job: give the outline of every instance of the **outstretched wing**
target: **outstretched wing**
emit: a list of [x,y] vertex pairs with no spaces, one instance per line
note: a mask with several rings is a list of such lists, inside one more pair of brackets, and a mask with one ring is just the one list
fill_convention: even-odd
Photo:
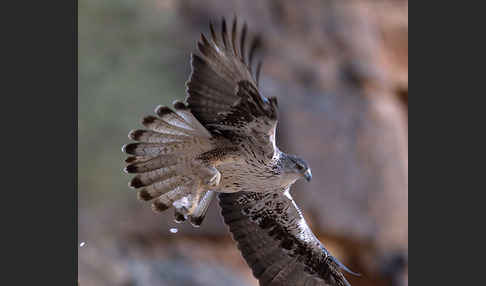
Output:
[[255,78],[252,72],[252,61],[260,40],[254,40],[251,45],[249,55],[247,55],[245,42],[246,36],[246,23],[238,36],[237,20],[235,17],[229,37],[225,20],[222,21],[221,40],[216,34],[212,25],[210,23],[211,37],[210,41],[202,34],[198,46],[200,54],[192,54],[192,72],[187,85],[188,96],[186,100],[190,109],[195,116],[211,133],[223,136],[236,142],[243,138],[250,141],[255,150],[260,150],[265,158],[272,158],[275,150],[275,130],[277,122],[277,103],[276,98],[266,98],[258,93],[258,76],[261,64],[257,65]]
[[325,285],[350,286],[340,270],[354,274],[329,253],[312,232],[306,223],[300,211],[287,190],[283,192],[251,192],[223,193],[219,194],[220,204],[225,222],[228,226],[245,260],[252,270],[254,275],[259,281],[261,286],[271,285],[276,286],[290,286]]

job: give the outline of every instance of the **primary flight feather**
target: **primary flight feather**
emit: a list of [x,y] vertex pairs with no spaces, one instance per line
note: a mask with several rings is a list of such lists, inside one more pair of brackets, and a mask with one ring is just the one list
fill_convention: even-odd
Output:
[[127,159],[125,172],[137,174],[128,184],[138,190],[138,197],[142,200],[152,202],[152,208],[156,211],[163,211],[174,205],[176,222],[182,222],[189,219],[194,226],[200,226],[212,200],[218,192],[223,216],[245,259],[262,286],[319,285],[349,285],[341,271],[351,272],[327,251],[310,230],[289,192],[291,185],[300,178],[310,180],[312,176],[309,166],[303,159],[280,151],[275,142],[278,104],[275,97],[266,98],[258,92],[258,80],[261,62],[253,69],[255,52],[259,45],[259,39],[255,38],[247,45],[247,25],[238,32],[238,25],[235,17],[230,32],[223,18],[219,37],[210,23],[210,40],[203,33],[198,44],[199,54],[193,54],[191,60],[192,72],[187,83],[187,97],[185,102],[175,101],[173,109],[160,105],[155,112],[158,116],[147,116],[141,121],[146,130],[132,130],[128,137],[138,142],[123,145],[122,150],[132,156]]

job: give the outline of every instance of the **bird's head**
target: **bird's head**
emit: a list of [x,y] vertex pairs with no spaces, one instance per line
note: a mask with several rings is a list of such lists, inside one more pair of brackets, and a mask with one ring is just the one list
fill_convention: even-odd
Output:
[[294,155],[290,155],[286,154],[283,159],[282,162],[283,169],[283,173],[296,179],[304,178],[308,181],[310,181],[312,177],[311,169],[306,161]]

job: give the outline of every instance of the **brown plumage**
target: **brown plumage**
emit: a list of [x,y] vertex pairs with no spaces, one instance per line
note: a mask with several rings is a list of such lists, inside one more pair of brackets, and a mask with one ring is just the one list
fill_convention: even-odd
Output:
[[202,33],[197,45],[200,54],[193,54],[191,58],[192,72],[187,83],[187,97],[185,102],[175,102],[172,108],[160,105],[155,112],[157,116],[145,116],[141,123],[147,130],[134,130],[129,133],[129,138],[138,142],[126,144],[121,150],[131,155],[126,161],[125,172],[138,174],[129,182],[130,186],[139,190],[138,196],[142,200],[152,202],[152,208],[159,213],[174,205],[176,223],[189,219],[194,226],[200,226],[213,198],[219,193],[222,214],[240,248],[245,259],[262,285],[349,285],[340,270],[348,270],[327,252],[308,227],[289,193],[290,186],[300,178],[311,179],[310,168],[303,159],[281,152],[274,141],[278,115],[278,106],[276,97],[266,98],[259,93],[258,80],[262,63],[253,64],[256,53],[262,42],[257,36],[247,44],[247,27],[245,23],[240,33],[236,17],[229,30],[223,18],[219,37],[210,23],[210,40]]

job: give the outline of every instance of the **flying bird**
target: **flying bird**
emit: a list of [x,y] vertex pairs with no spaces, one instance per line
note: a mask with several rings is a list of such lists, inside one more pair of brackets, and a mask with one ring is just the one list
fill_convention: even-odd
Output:
[[126,160],[125,172],[137,174],[128,184],[137,189],[139,199],[150,202],[154,211],[160,212],[174,206],[176,223],[188,220],[195,226],[200,226],[212,200],[218,194],[223,217],[231,232],[243,256],[262,286],[319,285],[349,285],[341,271],[352,272],[329,253],[308,227],[301,212],[290,195],[290,186],[300,178],[310,181],[312,176],[308,163],[300,157],[282,152],[276,145],[275,136],[278,117],[278,106],[276,97],[264,97],[258,91],[261,62],[254,63],[255,53],[260,44],[260,39],[256,36],[247,44],[247,23],[239,31],[236,16],[229,30],[223,17],[219,37],[211,23],[209,40],[203,33],[197,44],[199,53],[191,55],[192,74],[186,84],[188,94],[184,102],[174,101],[173,108],[158,106],[155,111],[157,116],[150,115],[143,118],[142,124],[146,129],[131,130],[128,137],[138,142],[123,145],[122,150],[131,155]]

